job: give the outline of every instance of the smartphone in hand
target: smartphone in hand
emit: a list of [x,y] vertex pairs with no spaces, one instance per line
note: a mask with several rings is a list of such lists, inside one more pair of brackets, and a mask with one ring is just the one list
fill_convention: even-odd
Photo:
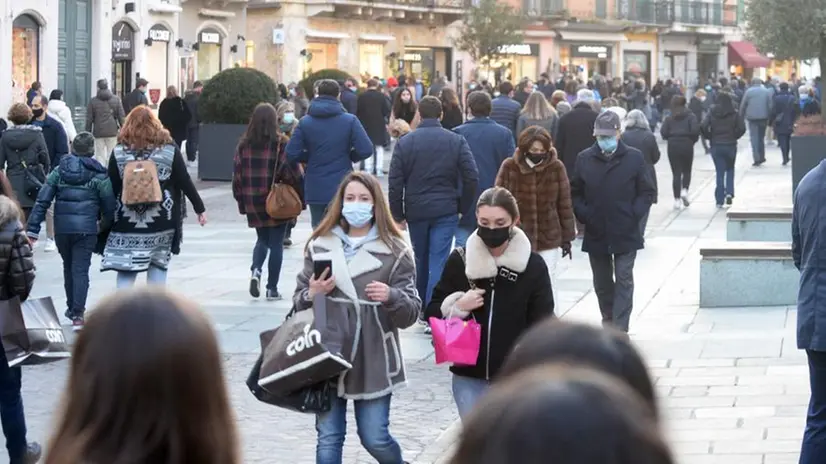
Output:
[[321,275],[323,274],[325,269],[330,269],[326,277],[329,279],[332,275],[332,260],[315,260],[314,263],[314,276],[316,280],[320,279]]

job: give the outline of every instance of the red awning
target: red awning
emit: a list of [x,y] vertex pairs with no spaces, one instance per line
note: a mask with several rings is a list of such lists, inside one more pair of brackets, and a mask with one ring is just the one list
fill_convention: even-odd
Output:
[[754,44],[748,41],[737,41],[728,43],[729,53],[729,63],[742,65],[745,68],[758,68],[769,67],[771,60],[757,51]]

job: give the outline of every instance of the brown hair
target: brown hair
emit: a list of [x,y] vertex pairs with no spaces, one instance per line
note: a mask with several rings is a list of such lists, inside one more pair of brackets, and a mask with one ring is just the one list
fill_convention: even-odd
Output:
[[566,95],[564,91],[560,90],[555,90],[557,91],[554,91],[551,97],[551,104],[555,109],[557,105],[557,104],[562,101],[566,101]]
[[442,106],[444,110],[451,108],[459,108],[459,103],[458,96],[454,90],[448,87],[444,87],[440,93],[440,101],[442,102]]
[[22,125],[26,124],[30,122],[33,116],[32,110],[27,104],[21,103],[14,103],[10,108],[8,113],[8,117],[9,121],[16,125]]
[[167,98],[171,98],[178,97],[179,95],[177,89],[174,85],[171,85],[167,87]]
[[551,119],[556,115],[556,111],[548,102],[545,96],[540,92],[532,92],[528,98],[522,111],[521,114],[525,115],[531,119],[542,121]]
[[539,126],[529,126],[519,135],[517,147],[520,153],[527,155],[529,152],[532,145],[535,141],[539,141],[543,146],[546,151],[550,152],[554,150],[552,137],[547,130]]
[[[653,413],[636,394],[622,382],[609,375],[587,369],[564,366],[542,366],[519,374],[492,388],[463,422],[463,434],[450,464],[498,464],[509,462],[524,464],[613,464],[626,463],[673,464],[673,458]],[[600,440],[599,446],[593,445],[596,437]]]
[[404,240],[403,235],[394,221],[380,183],[374,176],[363,172],[353,171],[346,176],[340,184],[335,195],[332,200],[323,219],[313,232],[307,243],[308,250],[311,242],[315,239],[330,233],[335,226],[339,226],[348,231],[349,225],[342,215],[342,209],[346,187],[352,182],[357,182],[363,185],[370,193],[373,198],[374,210],[373,224],[376,225],[379,237],[395,254],[401,251],[395,240]]
[[163,126],[158,118],[147,105],[141,105],[136,107],[130,112],[125,121],[118,136],[118,143],[133,149],[144,149],[158,147],[173,143],[173,140],[168,132]]
[[227,392],[217,339],[209,321],[194,303],[159,289],[142,289],[118,293],[102,301],[90,316],[74,347],[68,384],[64,394],[62,408],[45,462],[49,464],[98,464],[119,463],[142,464],[240,464],[236,427]]
[[520,216],[517,200],[510,191],[502,187],[491,187],[481,193],[476,205],[477,211],[481,206],[500,207],[507,211],[511,217],[515,224]]

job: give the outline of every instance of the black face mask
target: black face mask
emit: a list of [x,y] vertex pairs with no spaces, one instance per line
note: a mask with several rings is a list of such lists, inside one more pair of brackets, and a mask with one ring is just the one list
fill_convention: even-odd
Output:
[[477,229],[477,234],[479,237],[488,248],[498,248],[507,242],[510,238],[511,230],[509,226],[498,228],[491,228],[480,226]]
[[538,154],[533,153],[529,153],[528,152],[527,157],[533,164],[538,164],[545,160],[547,156],[547,154],[546,153]]
[[32,111],[34,118],[38,118],[42,116],[44,112],[45,111],[41,108],[42,109],[38,109],[32,110]]

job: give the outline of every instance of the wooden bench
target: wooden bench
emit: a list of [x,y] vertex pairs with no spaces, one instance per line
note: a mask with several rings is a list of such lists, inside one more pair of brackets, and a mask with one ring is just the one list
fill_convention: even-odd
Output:
[[732,208],[727,213],[727,240],[734,242],[750,242],[754,241],[761,242],[791,242],[792,206],[786,207],[772,207]]
[[700,281],[700,307],[709,307],[783,306],[796,304],[799,284],[799,273],[793,263],[790,242],[726,242],[701,248]]

